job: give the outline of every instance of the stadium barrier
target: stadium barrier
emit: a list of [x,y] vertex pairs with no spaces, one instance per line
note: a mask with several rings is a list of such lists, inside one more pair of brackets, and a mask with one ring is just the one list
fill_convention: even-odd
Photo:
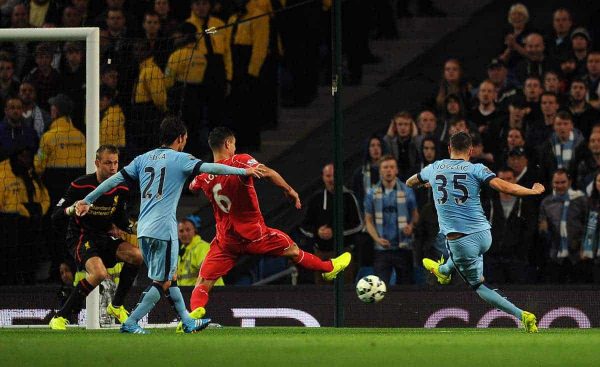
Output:
[[[353,288],[348,287],[345,291],[345,327],[481,327],[516,327],[520,325],[515,318],[488,306],[472,291],[465,289],[434,290],[411,287],[391,287],[382,303],[366,304],[358,301]],[[266,286],[262,287],[217,287],[211,295],[208,311],[212,320],[225,326],[253,327],[258,326],[292,326],[325,327],[333,326],[335,305],[333,288],[313,286]],[[600,297],[600,288],[589,286],[555,287],[541,286],[532,287],[520,286],[504,289],[503,294],[516,304],[536,314],[540,328],[559,327],[581,328],[600,327],[600,310],[597,306],[597,301]],[[45,326],[51,317],[52,309],[57,307],[57,288],[46,286],[30,287],[0,287],[0,327],[10,327],[30,325]],[[164,297],[149,316],[143,320],[143,324],[158,324],[175,326],[175,313]],[[141,290],[133,288],[126,302],[127,307],[134,307]],[[79,315],[79,325],[85,325],[85,310]],[[191,289],[183,287],[184,298],[188,301]]]

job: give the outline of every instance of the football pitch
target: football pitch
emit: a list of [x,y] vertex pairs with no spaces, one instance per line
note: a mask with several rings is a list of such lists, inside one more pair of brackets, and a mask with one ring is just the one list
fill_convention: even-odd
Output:
[[267,327],[247,328],[227,327],[219,329],[208,329],[198,334],[188,335],[175,334],[174,329],[151,329],[152,335],[124,335],[115,330],[87,331],[83,329],[70,329],[65,332],[57,332],[46,329],[0,329],[0,366],[127,366],[286,366],[427,366],[467,366],[471,367],[516,366],[600,366],[600,329],[546,329],[537,334],[527,334],[517,329],[399,329]]

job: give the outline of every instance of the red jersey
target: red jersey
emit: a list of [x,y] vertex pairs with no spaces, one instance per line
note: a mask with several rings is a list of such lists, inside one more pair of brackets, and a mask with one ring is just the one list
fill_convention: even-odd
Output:
[[[254,241],[269,233],[263,218],[254,186],[253,176],[217,175],[203,173],[195,177],[190,186],[190,190],[195,191],[201,189],[211,202],[216,221],[217,238],[221,241],[229,242]],[[249,154],[239,154],[227,159],[221,160],[214,163],[219,163],[234,167],[243,168],[255,167],[260,164]]]

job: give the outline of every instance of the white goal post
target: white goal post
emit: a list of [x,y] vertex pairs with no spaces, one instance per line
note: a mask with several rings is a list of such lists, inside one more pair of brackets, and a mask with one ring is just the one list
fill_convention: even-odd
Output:
[[[99,97],[100,75],[100,29],[95,27],[83,27],[81,28],[33,28],[11,29],[0,29],[0,42],[35,41],[86,41],[86,102],[85,111],[86,139],[86,172],[91,173],[95,171],[95,152],[99,146]],[[99,287],[98,287],[86,298],[86,328],[91,329],[99,329]]]

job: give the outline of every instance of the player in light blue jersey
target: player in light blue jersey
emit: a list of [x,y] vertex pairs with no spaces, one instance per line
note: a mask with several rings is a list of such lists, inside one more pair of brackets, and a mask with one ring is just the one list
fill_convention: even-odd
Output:
[[544,186],[536,182],[531,189],[502,180],[482,164],[471,164],[469,160],[472,150],[472,140],[469,134],[460,131],[451,137],[449,150],[451,158],[437,161],[427,166],[419,173],[408,179],[407,185],[411,187],[430,185],[432,189],[441,233],[445,236],[450,258],[444,263],[443,258],[439,261],[423,258],[423,264],[427,270],[433,273],[441,284],[448,284],[452,272],[455,268],[462,279],[475,290],[480,297],[495,307],[512,315],[522,322],[527,332],[537,332],[536,319],[534,314],[520,309],[493,290],[484,285],[483,268],[483,254],[490,248],[492,240],[489,223],[484,215],[479,195],[482,186],[487,185],[500,192],[517,196],[539,195],[544,192]]
[[206,163],[182,151],[187,141],[187,132],[184,124],[178,118],[168,117],[161,124],[160,147],[137,157],[127,166],[101,184],[81,201],[76,204],[77,215],[84,216],[98,197],[124,181],[138,181],[141,194],[141,205],[137,231],[138,241],[144,260],[148,267],[148,276],[154,283],[145,290],[140,301],[129,317],[121,326],[121,332],[143,334],[148,332],[138,325],[138,321],[149,312],[159,300],[163,292],[181,318],[184,331],[188,333],[204,329],[210,321],[209,319],[194,319],[189,316],[183,298],[174,278],[178,259],[178,237],[176,215],[176,209],[183,186],[189,176],[195,176],[202,172],[218,175],[237,175],[262,177],[265,169],[261,166],[246,168],[238,168],[215,163]]

